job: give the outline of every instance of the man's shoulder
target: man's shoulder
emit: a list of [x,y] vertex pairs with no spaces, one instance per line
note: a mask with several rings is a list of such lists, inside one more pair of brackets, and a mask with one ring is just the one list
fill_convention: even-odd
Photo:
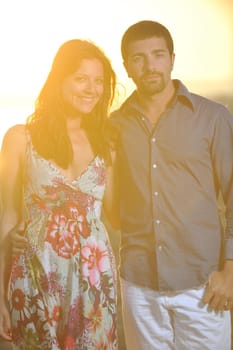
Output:
[[190,96],[191,94],[193,100],[198,104],[205,104],[210,106],[211,107],[215,107],[217,108],[221,106],[221,103],[219,101],[215,100],[214,99],[197,93],[191,92],[190,91]]
[[201,112],[205,112],[205,113],[209,111],[210,113],[215,114],[219,112],[225,113],[230,113],[229,109],[228,109],[227,105],[218,98],[211,97],[205,96],[201,94],[196,93],[188,89],[182,82],[182,81],[175,79],[177,80],[174,80],[176,87],[177,87],[178,95],[179,96],[183,97],[184,96],[190,101],[194,110]]
[[123,117],[126,117],[128,115],[130,106],[129,103],[129,99],[128,99],[124,101],[117,109],[113,110],[110,116],[111,118],[115,119],[119,119]]
[[120,107],[111,112],[110,117],[110,123],[113,127],[117,129],[121,129],[124,124],[125,120],[126,120],[130,113],[129,110],[128,101],[126,100]]
[[204,113],[210,113],[212,116],[217,115],[232,115],[231,111],[227,108],[229,107],[221,101],[212,97],[208,97],[198,94],[192,92],[192,93],[189,94],[192,96],[193,105],[194,103],[194,108]]
[[119,106],[119,107],[112,111],[111,116],[113,118],[119,119],[123,117],[126,117],[130,115],[135,113],[136,111],[135,107],[136,105],[135,101],[136,97],[136,91],[133,91]]

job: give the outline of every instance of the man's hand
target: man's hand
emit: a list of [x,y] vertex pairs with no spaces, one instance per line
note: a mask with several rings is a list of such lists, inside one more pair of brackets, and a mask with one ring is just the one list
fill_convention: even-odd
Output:
[[233,260],[229,260],[225,262],[224,269],[221,271],[216,271],[211,274],[204,294],[202,300],[203,304],[208,304],[209,308],[218,311],[229,310],[233,308]]
[[12,246],[12,252],[13,256],[17,256],[18,255],[23,254],[24,250],[26,249],[27,245],[28,244],[27,239],[24,235],[24,230],[25,226],[23,222],[19,223],[14,229],[12,229],[10,233]]

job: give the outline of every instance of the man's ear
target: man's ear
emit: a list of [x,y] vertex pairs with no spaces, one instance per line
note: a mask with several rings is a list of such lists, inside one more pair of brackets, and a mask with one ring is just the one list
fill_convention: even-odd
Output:
[[128,66],[126,61],[123,61],[123,64],[129,78],[131,78],[129,71]]
[[174,67],[175,57],[175,53],[172,53],[171,59],[172,61],[172,71]]

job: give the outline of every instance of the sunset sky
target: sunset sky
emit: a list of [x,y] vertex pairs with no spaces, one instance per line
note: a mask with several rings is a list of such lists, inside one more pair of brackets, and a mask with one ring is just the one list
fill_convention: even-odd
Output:
[[176,58],[173,77],[182,79],[191,90],[204,94],[231,94],[233,89],[233,0],[105,0],[7,0],[0,3],[0,43],[1,47],[0,60],[0,143],[4,132],[10,126],[16,123],[21,123],[33,110],[35,100],[49,71],[53,58],[59,46],[65,41],[75,37],[93,40],[102,48],[111,59],[119,80],[126,87],[125,94],[121,95],[122,100],[132,90],[133,86],[127,77],[122,65],[120,53],[120,42],[122,34],[128,26],[137,21],[144,19],[150,19],[158,21],[168,27],[174,39]]

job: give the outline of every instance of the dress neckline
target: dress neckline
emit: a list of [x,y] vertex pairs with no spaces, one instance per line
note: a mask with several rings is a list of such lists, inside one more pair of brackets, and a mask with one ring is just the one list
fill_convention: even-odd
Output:
[[71,185],[79,181],[86,173],[89,169],[94,163],[99,156],[97,155],[94,156],[83,170],[73,179],[68,179],[67,176],[62,173],[62,171],[56,164],[49,160],[43,157],[37,152],[32,143],[33,142],[30,142],[30,146],[31,150],[36,158],[39,159],[44,162],[64,180],[64,182]]

